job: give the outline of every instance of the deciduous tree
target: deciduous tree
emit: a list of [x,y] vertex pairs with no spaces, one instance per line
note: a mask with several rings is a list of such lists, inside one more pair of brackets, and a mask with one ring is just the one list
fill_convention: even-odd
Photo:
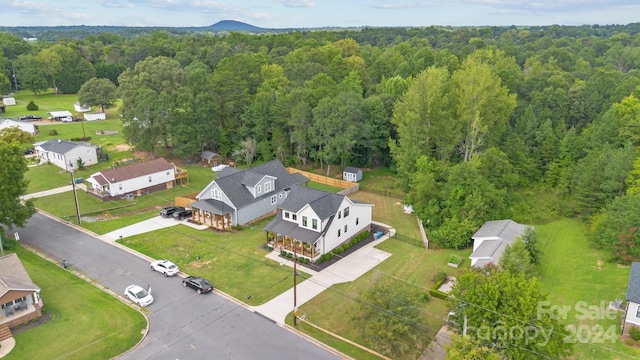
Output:
[[9,227],[15,225],[22,228],[26,222],[35,212],[35,208],[31,200],[21,201],[21,196],[26,194],[28,182],[25,178],[24,175],[27,170],[27,164],[22,150],[19,143],[15,141],[10,143],[0,138],[0,157],[2,160],[2,166],[0,166],[0,182],[2,185],[2,191],[0,191],[0,224]]

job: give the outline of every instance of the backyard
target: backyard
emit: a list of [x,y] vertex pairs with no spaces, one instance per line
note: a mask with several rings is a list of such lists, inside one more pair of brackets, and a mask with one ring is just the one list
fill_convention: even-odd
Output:
[[37,327],[15,334],[14,338],[18,344],[4,359],[15,359],[84,359],[113,358],[133,347],[142,337],[142,330],[146,328],[148,322],[141,313],[91,284],[56,265],[23,248],[18,248],[16,252],[31,278],[40,288],[44,305],[43,310],[44,316],[51,316],[51,320]]
[[630,271],[630,267],[620,265],[607,261],[607,254],[603,251],[592,248],[587,238],[587,225],[576,219],[564,219],[536,227],[536,231],[541,247],[544,252],[540,266],[539,279],[544,292],[548,293],[549,306],[565,306],[570,309],[562,319],[570,327],[559,330],[580,340],[574,345],[575,359],[627,359],[640,357],[640,350],[622,344],[619,338],[621,327],[620,316],[624,313],[607,310],[610,302],[619,299],[625,300]]

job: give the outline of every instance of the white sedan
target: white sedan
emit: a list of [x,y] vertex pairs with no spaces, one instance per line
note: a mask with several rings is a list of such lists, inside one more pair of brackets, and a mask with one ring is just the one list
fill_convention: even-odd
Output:
[[179,272],[179,268],[173,263],[171,261],[165,260],[156,260],[158,261],[153,261],[150,266],[151,270],[163,273],[166,277],[175,275]]
[[153,303],[154,299],[150,292],[141,287],[137,285],[131,285],[125,289],[125,295],[132,301],[136,303],[141,306],[145,307]]

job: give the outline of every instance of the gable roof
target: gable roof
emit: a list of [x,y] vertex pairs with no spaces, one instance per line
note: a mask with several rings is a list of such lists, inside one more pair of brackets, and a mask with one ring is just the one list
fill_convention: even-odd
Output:
[[92,175],[92,176],[100,185],[105,185],[104,181],[111,183],[119,182],[155,173],[174,169],[173,165],[163,158],[158,158],[156,159],[112,169],[107,169]]
[[13,253],[2,257],[0,257],[0,297],[12,290],[25,291],[40,291],[40,288],[34,284],[30,277],[24,268],[18,257],[15,253]]
[[481,238],[498,238],[510,243],[514,242],[516,238],[522,235],[526,226],[515,222],[509,219],[505,220],[486,221],[482,226],[472,237],[472,239]]
[[[199,199],[203,192],[210,188],[213,183],[216,183],[221,190],[236,208],[240,208],[257,201],[265,197],[269,197],[286,188],[309,181],[306,177],[298,173],[290,174],[278,160],[274,160],[249,169],[241,170],[230,168],[226,168],[218,174],[217,178],[196,197]],[[264,193],[260,196],[255,198],[245,185],[257,178],[259,179],[265,176],[266,175],[276,178],[273,191]]]
[[5,120],[0,119],[0,129],[8,128],[12,127],[16,127],[23,131],[27,132],[31,134],[35,134],[37,127],[37,126],[29,122],[21,122],[15,121],[11,119],[3,119]]
[[51,139],[38,145],[44,150],[60,154],[64,154],[73,149],[80,146],[87,147],[93,147],[95,150],[95,147],[89,143],[75,142],[65,140],[55,139]]
[[527,226],[515,222],[509,219],[484,222],[483,226],[471,237],[475,241],[482,241],[469,257],[472,259],[477,258],[487,260],[483,261],[477,260],[472,267],[481,267],[485,265],[489,262],[497,263],[507,245],[513,244],[518,237],[522,236]]
[[301,186],[294,186],[281,206],[283,210],[294,212],[298,212],[299,211],[308,204],[314,211],[322,221],[336,214],[343,200],[346,196]]
[[348,166],[343,169],[343,172],[353,173],[357,173],[362,170],[359,170],[361,169],[354,167],[350,167]]
[[640,262],[633,262],[631,265],[630,277],[629,278],[627,293],[627,300],[637,303],[640,303]]

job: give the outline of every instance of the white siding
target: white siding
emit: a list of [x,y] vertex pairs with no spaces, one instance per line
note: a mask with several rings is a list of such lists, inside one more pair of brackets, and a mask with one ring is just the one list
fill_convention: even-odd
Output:
[[[321,227],[320,220],[318,216],[312,208],[308,205],[304,206],[298,213],[298,217],[297,221],[299,226],[305,229],[317,232],[319,232],[322,230]],[[312,226],[314,218],[318,221],[318,228],[313,230]],[[304,216],[307,220],[306,227],[303,223]]]
[[627,312],[625,320],[625,322],[631,323],[640,326],[640,317],[637,317],[637,313],[640,306],[640,304],[639,304],[629,301],[628,304],[627,308]]
[[[327,231],[324,240],[321,245],[322,247],[322,253],[326,253],[332,250],[361,231],[370,227],[372,220],[372,205],[368,204],[355,204],[345,197],[340,207],[340,219],[336,213],[330,227]],[[344,218],[344,208],[349,207],[349,215]],[[338,238],[338,230],[340,230],[340,235]],[[345,226],[348,228],[345,234]]]
[[81,158],[84,163],[84,166],[88,166],[96,164],[98,162],[97,157],[97,153],[95,147],[89,146],[77,146],[66,153],[65,155],[67,163],[71,162],[76,170],[77,168],[77,159]]
[[[161,184],[165,184],[168,182],[175,180],[175,173],[173,169],[170,169],[143,176],[110,184],[110,192],[111,196],[116,196],[134,192],[138,190]],[[149,181],[149,177],[151,177],[151,182]]]

